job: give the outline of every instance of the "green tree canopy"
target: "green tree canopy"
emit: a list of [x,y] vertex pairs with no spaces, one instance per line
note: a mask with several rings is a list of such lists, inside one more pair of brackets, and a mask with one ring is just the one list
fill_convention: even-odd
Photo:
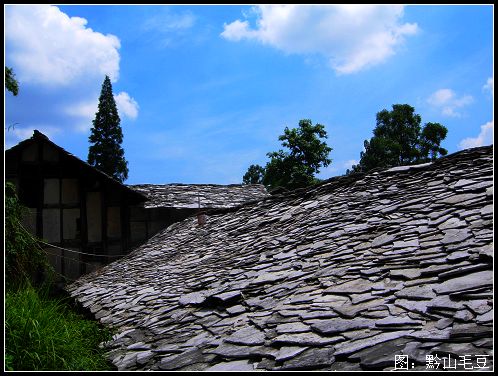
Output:
[[103,83],[99,100],[98,110],[95,117],[89,138],[91,145],[89,148],[88,163],[118,180],[122,182],[128,178],[128,163],[124,157],[124,151],[121,145],[123,138],[123,134],[120,124],[120,120],[112,90],[112,86],[109,77],[106,75]]
[[447,150],[439,146],[447,134],[447,128],[438,123],[427,123],[421,128],[421,116],[415,113],[415,109],[407,104],[394,104],[391,112],[385,109],[377,113],[376,120],[376,126],[373,132],[374,136],[369,140],[364,141],[364,150],[360,155],[360,163],[352,167],[352,171],[346,172],[366,172],[374,168],[383,168],[427,162],[447,154]]
[[257,181],[260,177],[263,184],[270,189],[281,187],[288,189],[293,189],[308,186],[317,182],[314,174],[319,173],[321,167],[327,167],[332,161],[327,157],[332,149],[329,147],[323,139],[327,138],[327,134],[323,125],[319,124],[313,125],[311,120],[305,119],[299,121],[299,127],[291,129],[286,127],[283,135],[279,136],[279,140],[282,141],[282,146],[289,150],[266,153],[270,160],[264,168],[252,165],[244,176],[244,182],[252,177]]
[[5,88],[9,91],[15,96],[17,96],[19,91],[19,87],[18,82],[15,77],[15,74],[12,68],[6,67],[5,68]]
[[264,175],[265,174],[265,170],[262,166],[258,165],[251,165],[246,173],[243,177],[243,184],[262,184]]

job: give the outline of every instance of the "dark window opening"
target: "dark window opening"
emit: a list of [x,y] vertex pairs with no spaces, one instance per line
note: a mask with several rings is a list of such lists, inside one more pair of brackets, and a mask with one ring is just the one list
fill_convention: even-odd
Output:
[[38,206],[39,196],[40,194],[38,180],[35,178],[23,178],[20,180],[19,191],[19,199],[25,206],[35,208]]

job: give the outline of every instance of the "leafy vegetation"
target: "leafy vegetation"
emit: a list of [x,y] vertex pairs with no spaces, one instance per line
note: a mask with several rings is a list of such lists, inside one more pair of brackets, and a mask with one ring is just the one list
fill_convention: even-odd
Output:
[[99,100],[98,110],[95,117],[89,138],[90,144],[88,158],[88,163],[93,166],[118,180],[122,182],[128,178],[128,163],[124,157],[124,151],[120,144],[123,142],[123,134],[120,124],[120,120],[112,90],[112,85],[108,76],[106,75],[103,83]]
[[415,113],[415,109],[407,104],[394,104],[391,112],[385,109],[377,113],[376,120],[376,126],[373,132],[374,136],[369,140],[364,140],[364,149],[360,156],[360,162],[347,172],[366,172],[379,167],[384,168],[403,165],[409,165],[431,161],[447,154],[447,150],[439,146],[447,134],[447,128],[438,123],[427,123],[421,128],[421,116]]
[[6,364],[8,369],[15,370],[105,370],[112,369],[103,355],[103,350],[99,348],[99,343],[109,340],[111,335],[108,331],[101,329],[96,322],[85,319],[71,310],[66,302],[48,297],[30,285],[26,285],[22,288],[12,291],[7,291],[5,304]]
[[251,165],[243,178],[244,184],[255,183],[263,183],[268,189],[274,189],[281,187],[288,189],[293,189],[305,187],[314,184],[319,180],[315,178],[315,174],[319,173],[321,167],[327,167],[331,162],[328,156],[332,148],[328,146],[323,139],[327,139],[327,134],[323,125],[319,124],[313,125],[311,120],[304,119],[299,121],[299,127],[291,129],[286,127],[283,135],[279,136],[279,140],[282,141],[282,146],[286,147],[288,151],[280,150],[276,152],[266,153],[270,160],[264,168],[258,165]]
[[19,91],[19,87],[18,82],[15,77],[15,74],[12,68],[6,67],[5,68],[5,88],[9,91],[15,96],[17,96]]
[[262,184],[265,172],[265,170],[262,166],[258,165],[251,165],[246,173],[243,177],[243,184]]
[[55,273],[48,263],[45,254],[34,237],[26,231],[22,225],[22,219],[27,210],[19,203],[14,184],[7,182],[5,196],[5,280],[6,284],[5,307],[5,366],[7,370],[94,370],[111,369],[98,344],[111,338],[108,331],[100,329],[97,323],[83,318],[72,310],[68,300],[49,298],[50,286],[54,279]]
[[41,249],[36,240],[22,225],[22,219],[27,213],[27,209],[20,204],[17,197],[15,185],[7,181],[5,189],[5,258],[6,288],[11,289],[16,288],[22,285],[27,281],[31,283],[38,283],[43,282],[50,283],[55,273],[48,263],[44,251]]

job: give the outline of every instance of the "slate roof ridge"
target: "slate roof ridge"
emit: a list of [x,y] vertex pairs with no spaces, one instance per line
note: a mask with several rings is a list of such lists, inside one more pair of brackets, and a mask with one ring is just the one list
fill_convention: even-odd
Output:
[[133,187],[143,187],[152,186],[159,187],[176,186],[191,187],[189,186],[198,187],[218,187],[222,188],[227,187],[227,188],[234,187],[264,187],[264,184],[226,184],[204,183],[160,183],[162,184],[154,183],[141,183],[139,184],[127,184],[128,186]]
[[[442,164],[451,163],[456,163],[461,159],[471,159],[473,154],[488,154],[493,145],[464,149],[457,152],[446,155],[432,162],[415,165],[408,165],[384,168],[378,168],[365,172],[359,172],[348,175],[337,176],[329,178],[311,186],[287,191],[283,193],[273,194],[258,200],[249,201],[233,207],[227,208],[212,208],[209,212],[213,214],[222,214],[236,211],[242,208],[262,202],[271,201],[277,202],[294,199],[299,197],[303,198],[312,196],[321,193],[325,188],[327,192],[342,186],[351,185],[364,178],[378,174],[404,174],[409,175],[431,170],[438,169]],[[400,171],[392,170],[401,167],[407,168]]]

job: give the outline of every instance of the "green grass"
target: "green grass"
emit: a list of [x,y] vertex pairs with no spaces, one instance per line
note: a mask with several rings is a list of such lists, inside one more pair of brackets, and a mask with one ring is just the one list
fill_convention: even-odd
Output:
[[86,319],[82,316],[77,314],[61,299],[48,298],[45,294],[30,286],[6,292],[5,310],[5,339],[6,347],[5,352],[6,370],[108,370],[113,369],[111,365],[105,358],[99,344],[110,339],[112,333],[99,327],[98,323]]

